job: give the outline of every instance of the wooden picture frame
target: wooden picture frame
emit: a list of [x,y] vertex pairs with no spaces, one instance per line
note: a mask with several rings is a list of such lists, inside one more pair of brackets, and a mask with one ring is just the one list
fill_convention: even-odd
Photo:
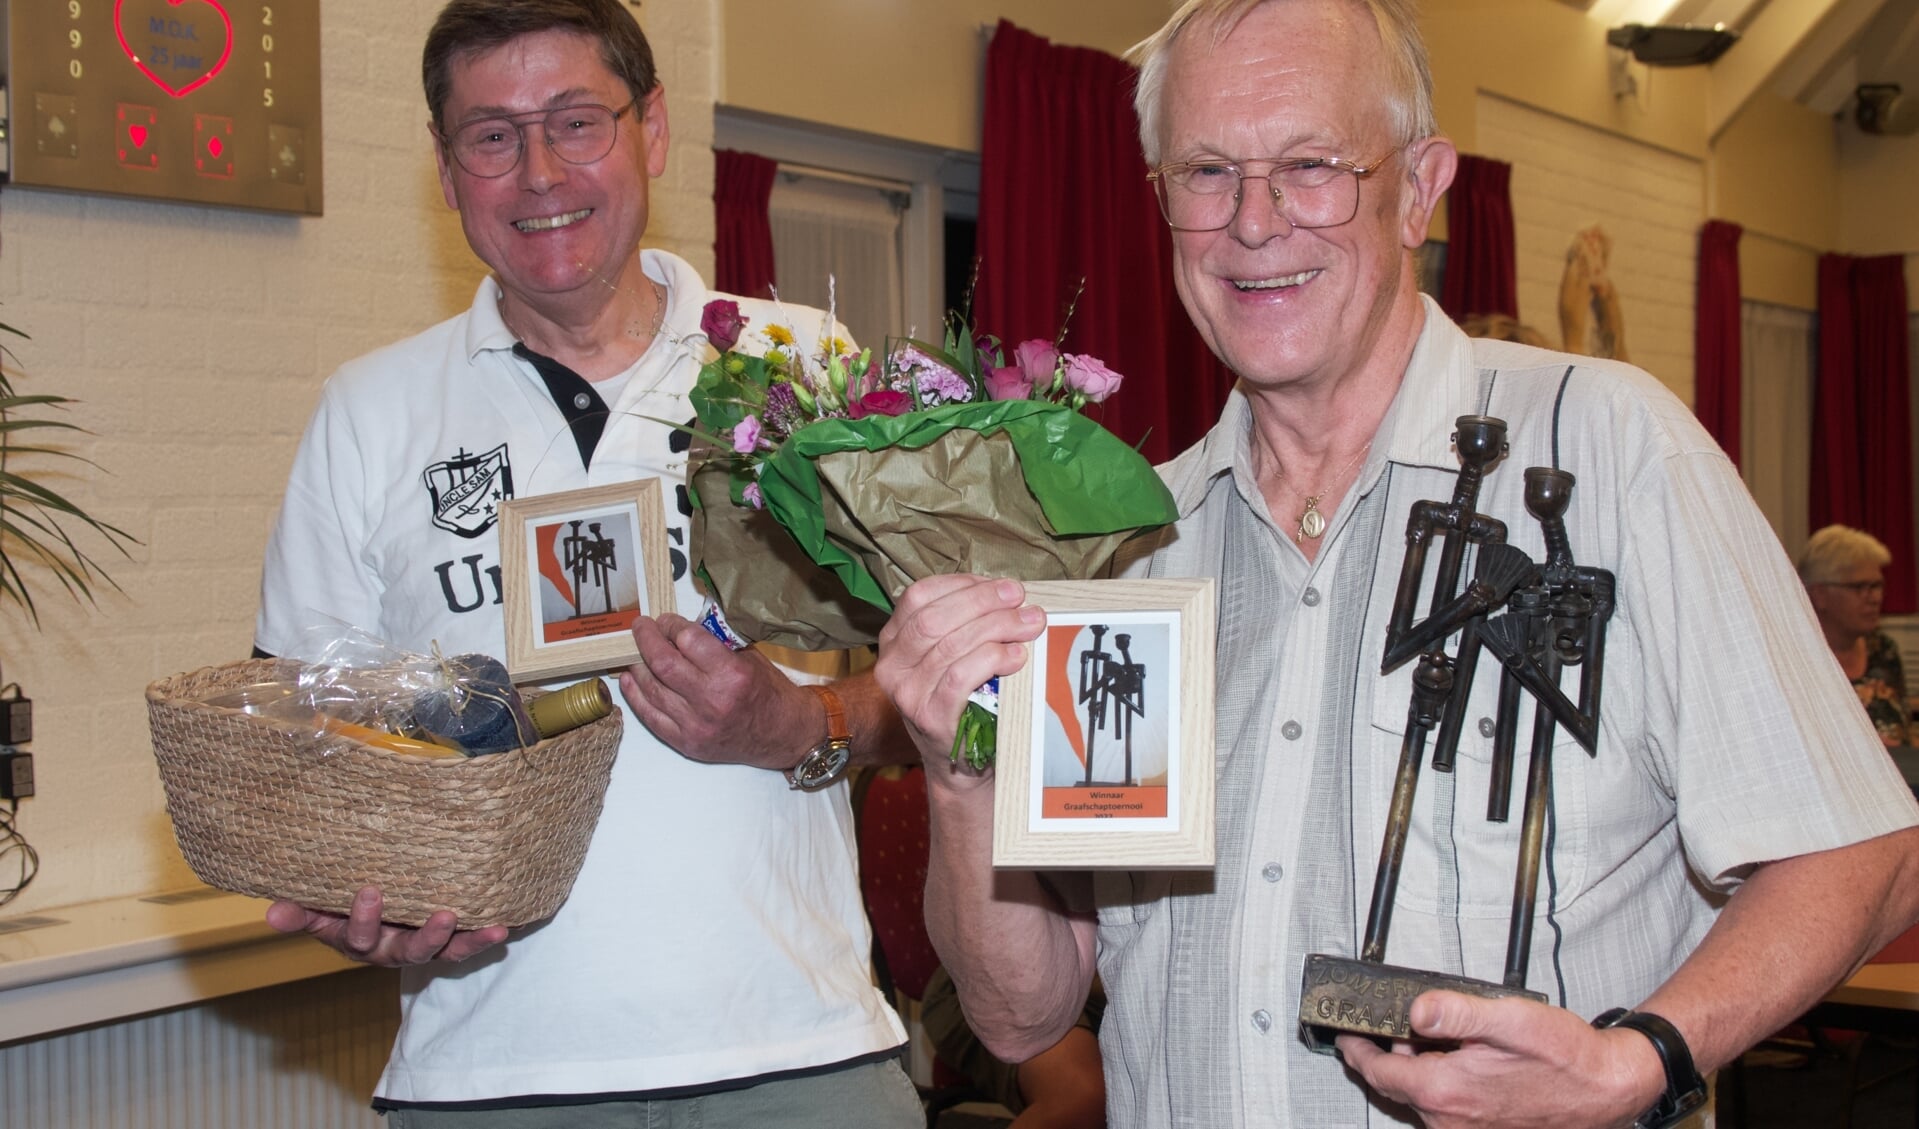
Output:
[[1026,584],[1027,600],[1048,612],[1048,629],[1029,646],[1030,660],[1018,674],[1000,679],[993,857],[995,867],[1045,869],[1198,869],[1214,864],[1214,671],[1216,596],[1212,578],[1037,582]]
[[632,482],[505,501],[500,506],[499,535],[506,642],[505,664],[515,683],[530,683],[627,666],[640,660],[630,629],[635,617],[675,610],[675,602],[661,479],[649,478]]

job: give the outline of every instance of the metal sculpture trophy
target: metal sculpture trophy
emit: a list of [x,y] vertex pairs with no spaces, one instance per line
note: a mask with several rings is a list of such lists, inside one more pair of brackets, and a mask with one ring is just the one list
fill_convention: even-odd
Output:
[[[1596,753],[1605,628],[1613,609],[1614,579],[1609,571],[1576,565],[1563,521],[1574,483],[1572,474],[1539,466],[1525,470],[1525,505],[1544,533],[1546,560],[1542,566],[1507,542],[1504,522],[1475,510],[1485,473],[1506,454],[1504,421],[1484,416],[1461,416],[1453,439],[1462,462],[1451,503],[1417,501],[1408,516],[1407,544],[1382,664],[1384,674],[1417,656],[1407,724],[1359,958],[1312,954],[1305,959],[1299,1022],[1309,1048],[1329,1052],[1339,1031],[1392,1039],[1411,1039],[1410,1002],[1424,991],[1440,988],[1487,997],[1547,998],[1525,987],[1551,782],[1551,756],[1555,727],[1562,727],[1591,755]],[[1437,731],[1432,760],[1435,771],[1451,772],[1481,650],[1489,651],[1502,664],[1487,815],[1492,823],[1508,820],[1520,695],[1530,695],[1536,708],[1504,976],[1500,984],[1383,963],[1427,737]],[[1435,538],[1443,541],[1427,618],[1414,622],[1429,550]],[[1569,701],[1558,685],[1566,666],[1581,666],[1579,702]],[[1467,546],[1476,546],[1475,573],[1463,592],[1458,587]],[[1447,655],[1447,641],[1458,633],[1457,654]]]
[[[1130,635],[1123,633],[1114,634],[1114,643],[1119,652],[1117,661],[1102,647],[1103,637],[1109,629],[1106,625],[1090,625],[1093,638],[1091,647],[1081,651],[1077,700],[1087,706],[1085,725],[1085,779],[1076,783],[1082,786],[1138,786],[1133,771],[1133,731],[1136,718],[1145,715],[1145,666],[1133,660],[1129,651]],[[1110,720],[1113,734],[1123,745],[1124,757],[1122,780],[1115,782],[1094,781],[1093,773],[1095,738]]]

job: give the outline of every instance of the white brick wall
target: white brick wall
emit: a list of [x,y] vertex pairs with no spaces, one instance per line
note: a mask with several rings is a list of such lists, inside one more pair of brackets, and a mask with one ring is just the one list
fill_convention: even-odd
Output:
[[[326,216],[302,218],[6,188],[0,195],[0,319],[34,335],[16,346],[21,392],[55,392],[85,401],[68,418],[95,433],[73,444],[104,471],[74,467],[57,488],[145,543],[111,568],[124,593],[105,592],[96,611],[71,604],[56,587],[37,586],[41,630],[12,606],[0,606],[0,681],[18,681],[35,701],[35,761],[39,795],[23,804],[18,823],[42,855],[40,879],[3,913],[174,887],[191,881],[173,845],[150,752],[142,691],[154,677],[245,656],[250,646],[261,554],[296,443],[325,374],[347,359],[464,309],[482,273],[440,197],[425,129],[418,50],[441,0],[326,0],[322,35]],[[710,273],[714,14],[710,2],[651,3],[642,13],[668,89],[673,155],[668,176],[654,185],[650,243],[676,252]]]
[[1654,374],[1690,404],[1693,384],[1693,327],[1698,229],[1705,219],[1703,166],[1696,161],[1482,92],[1477,101],[1477,154],[1512,163],[1519,318],[1556,342],[1560,339],[1558,297],[1566,251],[1578,231],[1598,222],[1612,238],[1610,270],[1622,300],[1629,360]]

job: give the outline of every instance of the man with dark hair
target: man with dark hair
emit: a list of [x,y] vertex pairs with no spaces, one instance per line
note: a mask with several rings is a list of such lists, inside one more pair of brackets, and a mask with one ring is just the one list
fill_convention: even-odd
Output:
[[[916,1094],[897,1061],[905,1033],[868,976],[870,940],[855,877],[850,813],[844,787],[803,788],[789,772],[849,735],[856,757],[904,746],[870,680],[800,687],[758,652],[732,653],[696,625],[700,598],[676,554],[675,605],[634,626],[644,663],[619,675],[627,717],[602,816],[570,898],[552,919],[511,933],[502,927],[466,931],[445,911],[415,929],[382,923],[380,890],[365,888],[346,917],[279,901],[267,913],[276,929],[307,932],[357,960],[404,968],[401,1027],[375,1099],[394,1125],[512,1127],[631,1125],[903,1128],[921,1122]],[[686,434],[661,421],[690,418],[687,396],[707,349],[700,316],[713,295],[686,261],[638,246],[648,218],[648,182],[664,170],[670,131],[646,39],[621,0],[454,0],[430,32],[423,70],[441,186],[475,253],[492,269],[469,310],[421,334],[348,363],[330,378],[299,451],[267,556],[256,649],[296,657],[311,608],[413,651],[494,652],[503,644],[497,502],[649,477],[683,479]],[[783,324],[811,351],[826,316],[819,311],[734,298],[756,325]],[[668,535],[682,545],[689,502],[679,488]]]

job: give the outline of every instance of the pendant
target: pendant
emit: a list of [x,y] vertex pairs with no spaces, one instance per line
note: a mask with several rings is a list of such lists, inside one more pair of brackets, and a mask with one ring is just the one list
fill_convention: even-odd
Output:
[[1317,509],[1318,497],[1307,498],[1305,511],[1298,520],[1298,534],[1296,541],[1305,538],[1317,539],[1323,535],[1327,527],[1327,523],[1324,517]]

